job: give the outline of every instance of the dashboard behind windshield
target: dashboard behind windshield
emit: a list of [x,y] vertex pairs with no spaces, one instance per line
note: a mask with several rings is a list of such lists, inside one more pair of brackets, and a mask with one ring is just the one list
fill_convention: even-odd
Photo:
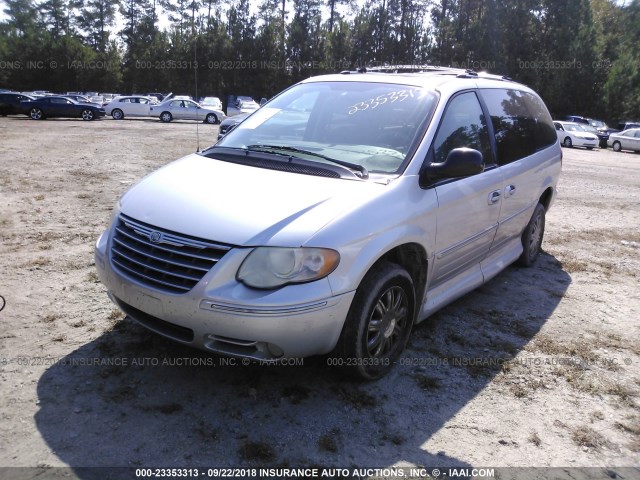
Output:
[[[365,167],[369,172],[392,174],[401,172],[413,148],[420,138],[437,102],[436,93],[417,87],[396,84],[360,82],[319,82],[297,85],[286,91],[255,113],[221,140],[215,147],[246,149],[251,146],[262,145],[277,145],[311,152]],[[304,157],[304,153],[297,155],[307,160],[322,162],[317,156]]]

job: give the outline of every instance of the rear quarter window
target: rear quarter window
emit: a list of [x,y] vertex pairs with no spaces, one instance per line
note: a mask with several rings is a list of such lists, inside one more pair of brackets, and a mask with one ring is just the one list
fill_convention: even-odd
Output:
[[527,92],[511,89],[483,89],[481,93],[490,115],[496,141],[498,163],[504,165],[528,156],[538,151],[554,144],[558,139],[550,116],[542,101],[537,97]]

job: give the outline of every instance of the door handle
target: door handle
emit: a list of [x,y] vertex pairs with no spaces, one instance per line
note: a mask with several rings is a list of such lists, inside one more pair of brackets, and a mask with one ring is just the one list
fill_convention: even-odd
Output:
[[491,205],[496,203],[500,200],[501,194],[500,190],[496,190],[491,192],[488,196],[488,204]]
[[516,190],[516,186],[511,184],[509,185],[507,185],[504,190],[505,198],[509,197],[515,194]]

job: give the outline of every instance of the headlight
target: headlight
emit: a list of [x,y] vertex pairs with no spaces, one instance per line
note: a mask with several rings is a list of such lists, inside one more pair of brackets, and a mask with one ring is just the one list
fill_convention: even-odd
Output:
[[295,248],[273,247],[259,247],[252,251],[243,262],[237,273],[237,280],[252,288],[271,289],[294,283],[304,283],[320,279],[330,274],[337,266],[339,262],[339,253],[335,250],[320,248]]

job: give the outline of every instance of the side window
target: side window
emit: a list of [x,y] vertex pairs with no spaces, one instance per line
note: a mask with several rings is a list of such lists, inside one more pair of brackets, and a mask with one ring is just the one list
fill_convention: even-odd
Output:
[[493,126],[496,139],[498,163],[504,165],[528,156],[555,143],[557,139],[554,126],[546,108],[540,99],[526,92],[503,89],[486,89],[482,91],[482,96],[486,103]]
[[449,104],[445,112],[433,145],[435,163],[443,163],[451,151],[456,148],[466,147],[475,149],[481,152],[487,164],[493,163],[491,153],[487,123],[480,105],[475,93],[467,92],[456,96]]
[[525,93],[524,97],[528,110],[534,121],[534,134],[535,150],[538,151],[555,144],[557,140],[557,136],[554,130],[551,117],[546,107],[540,98],[529,93]]

